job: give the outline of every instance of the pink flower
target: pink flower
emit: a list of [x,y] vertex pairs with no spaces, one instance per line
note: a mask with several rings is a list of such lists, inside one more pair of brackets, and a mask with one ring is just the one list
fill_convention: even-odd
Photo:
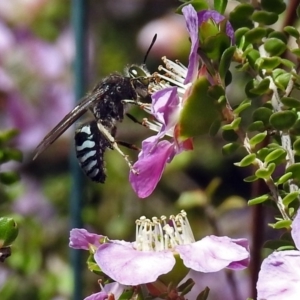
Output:
[[258,300],[268,299],[269,300],[280,300],[284,299],[295,300],[299,300],[300,290],[300,214],[299,210],[293,222],[291,234],[296,246],[297,250],[280,251],[272,253],[263,261],[259,275],[257,284]]
[[[193,142],[191,137],[182,138],[180,135],[180,117],[185,104],[189,101],[189,97],[193,91],[193,85],[200,76],[207,78],[213,84],[213,80],[206,70],[205,66],[199,70],[201,62],[199,51],[201,47],[199,37],[199,27],[204,22],[211,20],[217,25],[226,18],[214,10],[206,10],[197,13],[192,5],[187,5],[182,10],[186,23],[187,28],[190,35],[191,45],[188,68],[177,62],[175,63],[163,57],[165,67],[160,67],[168,76],[157,74],[162,80],[152,86],[152,104],[151,109],[145,110],[156,118],[156,123],[145,122],[148,127],[158,132],[158,134],[143,141],[142,146],[142,150],[139,155],[138,160],[133,167],[136,172],[130,172],[129,180],[136,194],[141,198],[148,197],[153,191],[161,178],[167,163],[170,163],[176,155],[184,151],[193,150]],[[234,39],[234,32],[232,27],[228,21],[226,24],[226,34],[232,44]],[[170,136],[170,140],[161,140],[166,136]]]
[[[86,249],[89,242],[94,243],[88,248],[97,249],[92,251],[95,260],[102,272],[118,283],[125,285],[132,286],[154,282],[158,280],[163,281],[166,285],[173,281],[173,284],[179,283],[191,269],[195,271],[207,273],[212,272],[216,272],[225,268],[236,270],[240,270],[246,268],[249,262],[248,242],[244,239],[231,239],[227,237],[208,236],[199,241],[195,241],[185,212],[182,212],[175,216],[157,218],[152,218],[152,221],[143,217],[136,221],[136,241],[132,243],[123,241],[113,240],[108,240],[99,244],[100,238],[96,234],[94,239],[91,234],[80,229],[73,229],[70,238],[70,246],[73,247],[75,239],[82,242],[80,247],[76,241],[77,248]],[[78,234],[81,238],[75,238]]]

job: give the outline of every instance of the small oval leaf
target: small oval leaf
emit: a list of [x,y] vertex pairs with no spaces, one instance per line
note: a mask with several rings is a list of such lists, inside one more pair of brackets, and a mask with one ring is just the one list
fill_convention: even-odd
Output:
[[273,113],[269,120],[271,125],[276,129],[279,130],[287,130],[291,128],[295,123],[297,119],[297,115],[295,112],[291,111],[281,111],[279,112]]
[[291,172],[293,176],[293,178],[300,180],[300,163],[294,163],[294,164],[290,166],[286,169],[286,173]]
[[276,183],[278,185],[282,184],[286,182],[291,178],[292,178],[292,174],[293,176],[292,172],[289,172],[285,174],[278,179]]
[[251,138],[249,141],[249,142],[251,146],[251,147],[255,147],[255,146],[263,141],[267,135],[267,132],[266,131],[262,133],[259,133]]
[[245,167],[250,165],[254,162],[256,158],[256,154],[252,153],[253,154],[250,154],[246,156],[238,163],[234,163],[234,165],[241,167]]
[[265,195],[260,196],[252,199],[248,201],[248,205],[251,206],[249,205],[254,205],[262,203],[268,200],[269,199],[269,195],[265,194]]
[[272,56],[280,56],[286,50],[287,46],[288,45],[279,39],[275,38],[268,38],[264,43],[264,47],[267,52]]
[[291,227],[292,221],[290,220],[281,220],[277,222],[272,226],[275,229],[280,229],[285,228],[289,229]]
[[287,152],[283,149],[279,149],[281,148],[277,149],[276,149],[268,154],[265,158],[265,162],[268,163],[275,160],[285,153]]
[[271,25],[277,22],[278,18],[278,16],[276,13],[263,11],[255,11],[252,15],[251,19],[256,22],[262,24],[267,25]]
[[284,206],[288,207],[289,204],[299,197],[299,193],[297,190],[296,192],[292,192],[285,196],[282,201],[284,205]]

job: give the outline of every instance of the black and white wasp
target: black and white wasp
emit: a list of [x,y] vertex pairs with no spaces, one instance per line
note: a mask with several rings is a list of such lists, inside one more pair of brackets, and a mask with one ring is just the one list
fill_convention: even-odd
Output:
[[[128,158],[119,147],[115,139],[117,121],[121,123],[124,118],[126,103],[138,105],[145,105],[140,100],[148,96],[148,87],[153,78],[146,69],[145,64],[141,66],[133,65],[128,68],[126,76],[118,73],[113,73],[99,82],[90,93],[85,96],[80,103],[57,124],[45,137],[37,147],[34,159],[39,155],[58,138],[76,121],[89,110],[93,113],[94,120],[78,128],[75,133],[75,149],[79,164],[85,174],[93,181],[104,183],[106,178],[104,155],[105,149],[116,149],[124,158],[132,172],[136,172]],[[145,57],[145,60],[156,38],[155,36]],[[130,145],[120,141],[121,145]]]

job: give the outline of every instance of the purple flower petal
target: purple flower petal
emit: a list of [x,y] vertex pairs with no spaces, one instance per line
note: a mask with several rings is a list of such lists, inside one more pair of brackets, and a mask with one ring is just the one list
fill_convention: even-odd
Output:
[[107,300],[108,298],[108,296],[106,292],[100,291],[102,292],[95,293],[83,299],[86,300]]
[[263,261],[259,275],[257,286],[258,297],[256,298],[259,300],[267,299],[268,300],[281,300],[285,299],[294,300],[298,300],[300,296],[300,251],[291,250],[289,251],[285,251],[275,252],[270,255]]
[[199,27],[197,13],[191,4],[188,5],[184,7],[183,6],[182,12],[185,18],[186,22],[187,29],[189,33],[191,41],[191,49],[189,57],[189,62],[187,74],[184,83],[185,84],[192,82],[195,77],[196,77],[199,67],[199,63],[198,50],[199,46],[198,25]]
[[122,294],[125,288],[125,286],[115,282],[112,283],[106,284],[101,292],[95,293],[85,298],[84,300],[106,300],[108,299],[108,295],[110,294],[114,296],[114,299],[119,299],[119,298]]
[[300,249],[300,210],[299,210],[294,220],[293,219],[291,234],[296,246],[299,251]]
[[160,134],[158,134],[158,138],[162,137],[166,132],[176,125],[181,108],[180,105],[180,100],[177,91],[177,87],[171,87],[160,90],[152,95],[152,113],[159,122],[162,123],[162,126]]
[[239,245],[233,240],[227,237],[208,236],[199,241],[192,244],[184,245],[180,246],[176,246],[176,249],[179,253],[186,267],[190,268],[196,271],[205,272],[215,272],[225,268],[241,269],[247,266],[240,263],[236,265],[231,266],[232,263],[236,262],[240,262],[249,259],[249,253],[244,247]]
[[167,273],[172,270],[175,264],[175,260],[171,251],[149,252],[136,251],[132,246],[119,244],[120,243],[107,243],[100,246],[94,256],[95,260],[103,272],[117,282],[121,283],[121,284],[133,286],[153,282],[161,275]]
[[80,229],[76,228],[70,231],[70,238],[69,247],[76,249],[90,250],[90,245],[94,245],[97,249],[100,245],[100,241],[104,236],[91,233],[84,229]]
[[[217,24],[224,20],[226,18],[218,12],[213,10],[204,10],[197,13],[198,17],[199,26],[204,22],[205,22],[210,19],[213,19]],[[235,36],[234,34],[234,30],[232,26],[229,21],[227,21],[226,26],[226,33],[231,40],[231,43],[234,44],[234,40]]]
[[[134,190],[138,197],[143,198],[148,197],[152,193],[161,177],[164,170],[167,162],[170,157],[172,157],[175,150],[173,144],[166,140],[161,141],[156,144],[156,137],[151,137],[142,142],[142,152],[140,153],[138,161],[133,165],[134,169],[138,171],[138,174],[134,174],[130,171],[129,180]],[[153,144],[153,139],[155,141]]]

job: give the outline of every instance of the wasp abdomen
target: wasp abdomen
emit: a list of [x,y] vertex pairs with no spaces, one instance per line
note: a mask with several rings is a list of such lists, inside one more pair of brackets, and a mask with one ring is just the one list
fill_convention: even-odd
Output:
[[80,166],[85,174],[92,180],[98,182],[104,183],[106,178],[106,171],[104,159],[104,153],[107,148],[112,148],[110,143],[102,134],[98,129],[96,121],[93,121],[78,128],[75,133],[75,149],[77,158]]

